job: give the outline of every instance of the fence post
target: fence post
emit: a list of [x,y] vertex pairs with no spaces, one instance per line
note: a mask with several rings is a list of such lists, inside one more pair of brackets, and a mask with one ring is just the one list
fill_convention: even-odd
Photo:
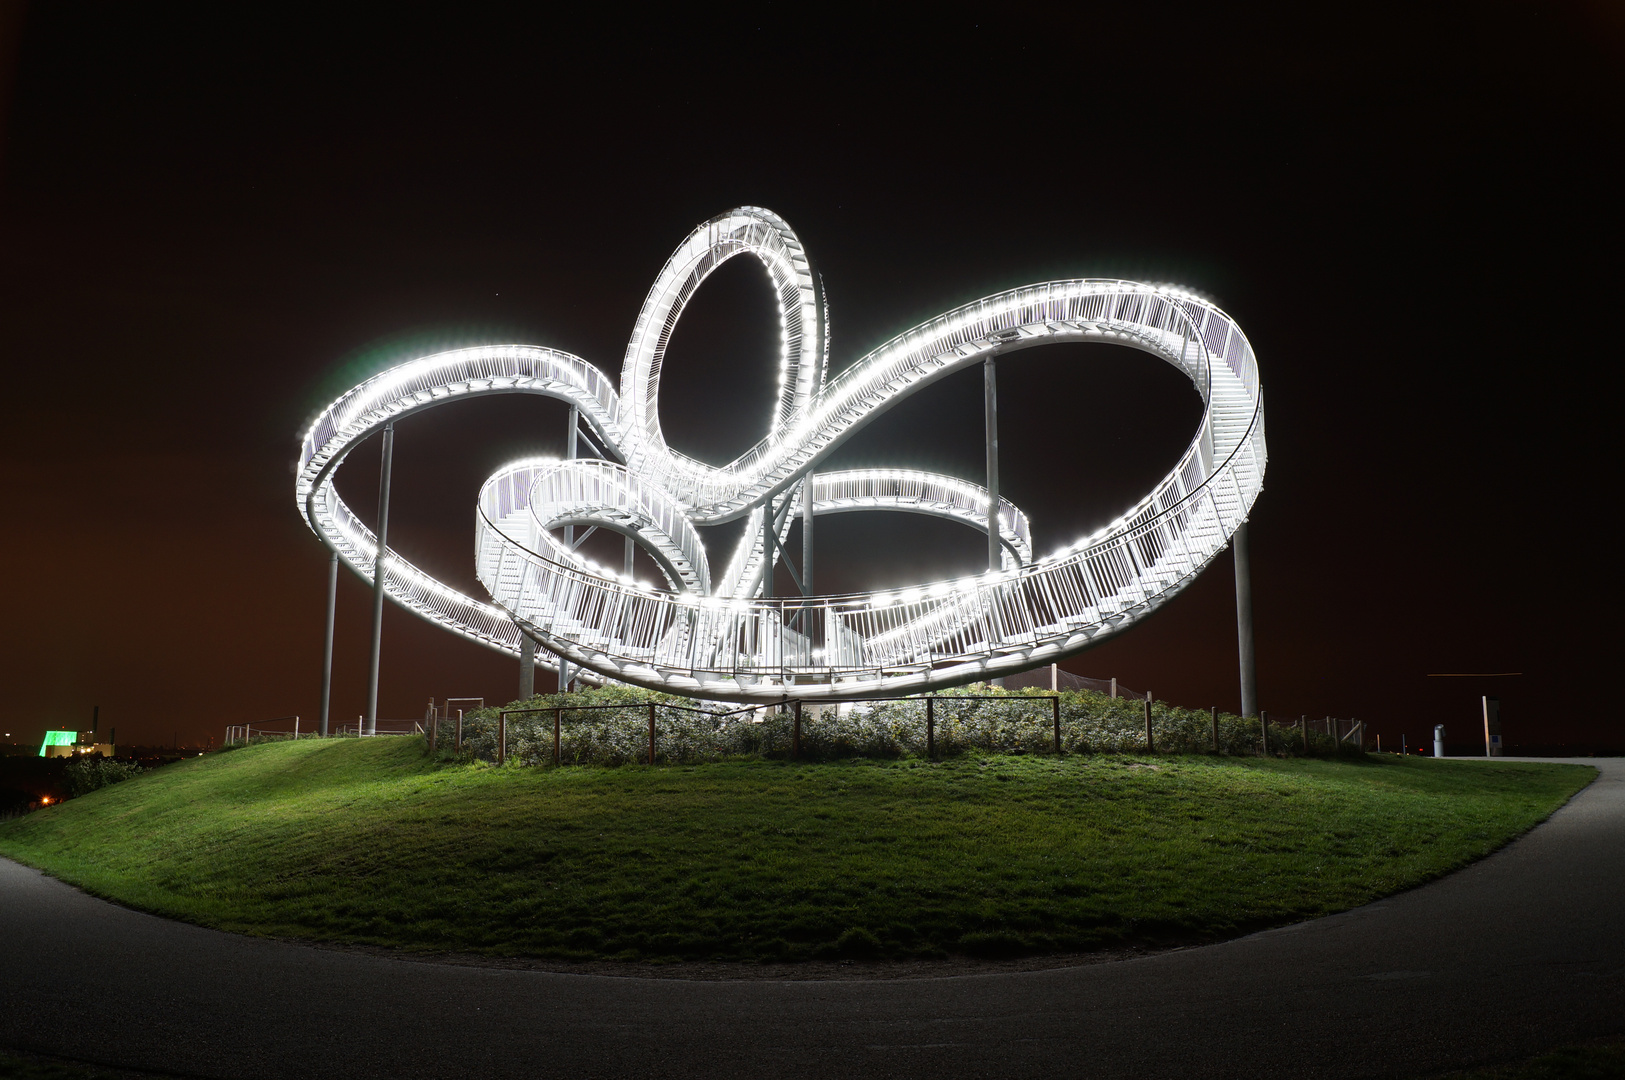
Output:
[[561,755],[561,720],[562,708],[554,708],[554,762],[555,766],[561,766],[562,762]]
[[802,714],[802,704],[801,700],[795,700],[793,707],[793,756],[799,759],[800,753]]
[[934,699],[928,696],[926,700],[927,752],[929,758],[934,760],[935,756],[934,741]]
[[1269,746],[1267,724],[1267,711],[1260,709],[1259,713],[1261,724],[1261,735],[1263,752],[1263,756],[1269,756],[1270,752]]
[[429,751],[433,753],[437,750],[438,716],[434,710],[431,702],[429,725],[428,744]]
[[1155,753],[1151,706],[1151,698],[1149,692],[1144,702],[1144,712],[1147,753]]
[[648,764],[654,766],[656,757],[656,705],[651,701],[648,706],[648,715],[649,735]]
[[1300,731],[1302,738],[1303,750],[1306,756],[1309,751],[1309,744],[1306,719],[1306,715],[1300,714]]
[[1219,731],[1218,707],[1215,705],[1211,707],[1211,719],[1213,743],[1213,751],[1217,756],[1221,751]]
[[457,710],[457,718],[455,730],[455,749],[460,751],[463,743],[463,709]]
[[502,710],[499,714],[499,728],[497,754],[497,765],[501,767],[505,762],[507,723],[507,712]]
[[1060,699],[1058,694],[1051,697],[1054,735],[1054,751],[1058,757],[1062,753],[1061,736]]

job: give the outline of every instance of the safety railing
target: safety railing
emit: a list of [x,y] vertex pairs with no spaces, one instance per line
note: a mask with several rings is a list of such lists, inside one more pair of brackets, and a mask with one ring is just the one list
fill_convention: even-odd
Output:
[[526,765],[699,763],[739,756],[766,756],[813,760],[850,756],[935,758],[965,752],[1014,754],[1163,753],[1288,756],[1333,754],[1363,748],[1363,724],[1329,719],[1327,732],[1297,728],[1266,717],[1245,718],[1211,709],[1185,709],[1122,689],[1117,699],[1071,691],[1009,692],[865,698],[819,705],[798,700],[728,709],[666,699],[573,705],[566,702],[482,712],[452,723],[431,724],[426,740],[431,751],[444,748],[503,764],[515,759]]
[[[274,720],[226,726],[223,746],[239,746],[258,741],[288,741],[319,738],[321,732],[308,725],[301,725],[297,716]],[[330,735],[336,737],[358,737],[423,734],[426,726],[422,720],[376,720],[376,731],[369,733],[364,718],[358,717],[356,722],[330,727]],[[266,726],[281,723],[277,727]]]
[[[524,466],[483,490],[477,514],[477,573],[497,605],[462,596],[391,552],[385,589],[398,603],[477,641],[517,653],[520,625],[550,651],[613,679],[724,700],[765,700],[780,694],[833,699],[922,690],[1015,672],[1067,655],[1128,626],[1181,589],[1226,545],[1260,491],[1266,458],[1256,363],[1245,336],[1223,311],[1180,291],[1113,280],[1062,281],[1010,290],[956,309],[896,337],[821,386],[824,342],[816,284],[788,225],[765,211],[743,207],[696,230],[668,263],[641,316],[621,382],[637,399],[618,398],[600,372],[569,354],[517,346],[459,350],[411,362],[362,384],[324,413],[306,434],[297,489],[311,526],[364,577],[370,575],[377,542],[332,490],[332,470],[359,438],[389,420],[458,396],[529,391],[569,400],[626,465]],[[817,478],[809,495],[800,478],[845,437],[880,411],[938,378],[1002,352],[1064,339],[1113,341],[1151,352],[1184,370],[1205,402],[1199,430],[1173,470],[1138,504],[1091,536],[1032,563],[1025,516],[1003,500],[995,523],[1011,554],[1001,571],[887,593],[783,599],[753,598],[775,554],[761,536],[768,506],[774,507],[778,544],[789,530],[793,498],[820,500]],[[742,250],[758,256],[780,284],[780,316],[796,322],[780,361],[787,378],[771,435],[727,467],[711,468],[667,449],[658,431],[657,389],[660,352],[689,292],[718,261]],[[545,526],[573,521],[635,530],[683,589],[666,593],[628,582],[561,547]],[[900,510],[913,484],[941,513],[987,524],[975,484],[882,470],[878,476],[840,480]],[[713,595],[705,595],[704,551],[692,527],[741,517],[752,523]],[[545,502],[544,522],[518,512]]]

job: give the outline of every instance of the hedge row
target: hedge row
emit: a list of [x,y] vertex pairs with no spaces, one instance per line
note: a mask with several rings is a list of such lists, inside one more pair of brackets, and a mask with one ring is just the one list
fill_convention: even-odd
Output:
[[[547,710],[509,718],[507,757],[526,765],[550,765],[554,759],[554,708],[560,708],[560,756],[564,764],[619,764],[649,761],[649,705],[654,705],[656,763],[694,763],[744,757],[789,757],[793,740],[793,714],[773,706],[738,713],[737,706],[692,700],[625,687],[608,687],[514,702],[503,708]],[[952,695],[933,701],[933,747],[938,757],[970,753],[1054,753],[1054,715],[1050,692],[974,686],[955,693],[986,695],[986,700],[951,700]],[[914,697],[841,706],[803,706],[799,755],[805,759],[925,757],[927,752],[926,699]],[[1085,691],[1063,691],[1060,695],[1060,742],[1064,753],[1145,753],[1144,703]],[[1153,702],[1152,727],[1156,752],[1211,753],[1215,747],[1211,713]],[[462,756],[494,761],[500,711],[494,706],[464,715]],[[1260,721],[1221,712],[1218,725],[1219,753],[1256,756],[1262,752]],[[1269,725],[1272,753],[1302,755],[1305,751],[1300,731]],[[1337,747],[1325,733],[1310,733],[1307,753],[1319,755],[1354,750],[1352,745]],[[441,753],[454,757],[455,720],[440,721],[436,742]]]

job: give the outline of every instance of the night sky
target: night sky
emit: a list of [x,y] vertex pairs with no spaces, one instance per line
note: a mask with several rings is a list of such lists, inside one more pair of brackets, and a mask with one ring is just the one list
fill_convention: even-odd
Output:
[[[1452,743],[1473,743],[1479,694],[1499,693],[1510,743],[1625,746],[1617,701],[1619,592],[1616,457],[1619,196],[1625,26],[1611,4],[1436,6],[1395,21],[1359,4],[1297,22],[1262,16],[1024,9],[997,24],[951,15],[834,25],[796,5],[647,22],[614,8],[596,25],[410,6],[337,16],[323,6],[33,4],[11,28],[0,198],[0,356],[8,391],[0,443],[0,550],[6,588],[0,715],[16,742],[87,725],[93,704],[124,743],[219,740],[226,724],[317,712],[327,558],[292,498],[296,440],[314,409],[383,366],[445,346],[511,339],[573,351],[617,377],[632,321],[660,265],[694,224],[741,203],[772,207],[797,229],[825,281],[832,309],[832,372],[922,319],[1004,287],[1079,275],[1179,283],[1212,298],[1241,322],[1262,365],[1271,463],[1251,527],[1261,703],[1275,716],[1358,716],[1389,741],[1446,723]],[[1030,350],[1000,362],[1002,490],[1030,513],[1040,553],[1116,516],[1170,468],[1194,432],[1200,402],[1173,368],[1127,348],[1069,345]],[[563,450],[563,405],[531,397],[448,406],[399,425],[390,540],[411,559],[472,592],[474,492],[487,473],[517,454]],[[676,334],[662,382],[662,421],[676,448],[720,464],[765,434],[777,325],[764,273],[740,258],[704,286]],[[1238,708],[1233,578],[1225,555],[1192,588],[1143,626],[1063,665],[1189,706]],[[978,534],[907,515],[845,515],[819,526],[819,591],[907,584],[975,569],[986,548]],[[848,444],[830,466],[893,463],[982,478],[980,372],[971,370],[913,397]],[[518,664],[391,608],[386,616],[380,715],[418,717],[431,696],[513,697]],[[333,715],[351,719],[364,709],[370,591],[341,578]],[[339,473],[343,495],[370,519],[378,452],[364,446]],[[1502,679],[1427,677],[1458,673],[1522,672]]]

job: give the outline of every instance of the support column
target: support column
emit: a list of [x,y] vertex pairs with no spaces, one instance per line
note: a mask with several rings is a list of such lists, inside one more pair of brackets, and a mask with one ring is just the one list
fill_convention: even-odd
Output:
[[[984,360],[984,408],[986,451],[986,484],[989,494],[988,517],[988,570],[996,572],[1001,568],[1000,547],[1000,511],[996,388],[996,357],[991,354]],[[990,680],[990,685],[1003,687],[1003,678]]]
[[634,568],[635,542],[630,536],[624,538],[625,543],[624,556],[624,575],[628,578],[633,578]]
[[802,561],[801,570],[803,595],[810,596],[814,594],[813,576],[814,552],[814,518],[813,501],[814,477],[812,473],[808,473],[804,482],[802,514]]
[[763,542],[762,599],[772,598],[774,594],[774,570],[775,566],[774,549],[775,538],[774,529],[775,514],[772,501],[770,498],[764,505]]
[[520,673],[519,684],[519,700],[524,701],[534,696],[535,642],[521,631]]
[[984,362],[984,406],[986,453],[986,484],[989,494],[988,517],[988,564],[991,571],[998,571],[1001,565],[999,513],[1000,509],[996,391],[996,363],[994,355],[989,355]]
[[1238,646],[1240,669],[1241,708],[1243,717],[1259,716],[1254,645],[1253,610],[1250,577],[1250,561],[1247,523],[1243,522],[1232,537],[1232,549],[1235,573],[1238,631]]
[[335,635],[336,591],[338,576],[338,555],[336,551],[330,551],[328,585],[319,726],[320,736],[324,738],[328,736],[331,693],[332,665]]
[[380,670],[381,638],[385,582],[389,503],[394,435],[392,421],[384,425],[378,511],[377,548],[374,566],[373,614],[365,734],[376,735],[378,688]]
[[[579,421],[579,408],[572,405],[569,411],[565,453],[565,460],[573,460],[577,457]],[[567,660],[559,655],[557,688],[559,693],[566,693],[571,677],[571,669]],[[564,542],[567,548],[574,549],[574,526],[565,526],[564,531]]]

